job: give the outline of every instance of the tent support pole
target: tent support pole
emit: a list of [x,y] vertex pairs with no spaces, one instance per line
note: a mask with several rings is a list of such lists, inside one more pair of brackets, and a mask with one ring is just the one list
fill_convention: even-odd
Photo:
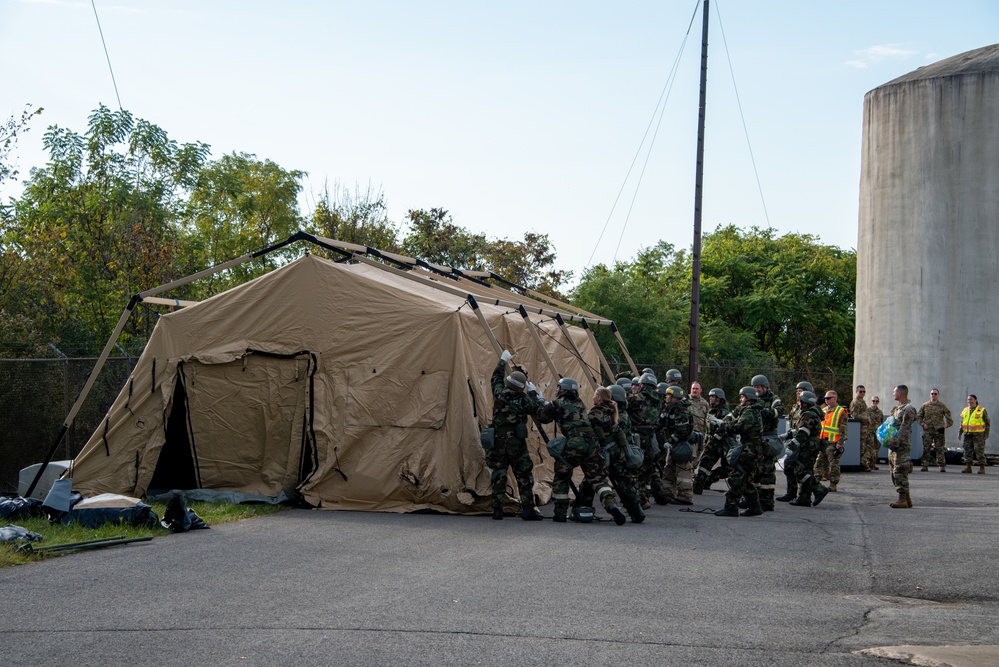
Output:
[[609,381],[613,381],[614,377],[614,374],[602,350],[586,320],[584,318],[582,325],[588,336],[591,343],[597,351],[600,361]]
[[112,349],[136,305],[141,300],[137,295],[132,298],[120,317],[115,329],[101,353],[94,368],[89,375],[84,386],[67,415],[56,439],[26,492],[24,497],[30,497],[42,476],[45,469],[50,462],[73,422],[83,403],[89,394]]
[[469,293],[466,297],[484,330],[488,339],[493,347],[497,357],[502,356],[503,348],[489,326],[484,315],[481,311],[478,303],[474,296]]
[[620,348],[626,359],[632,372],[634,377],[638,376],[638,370],[628,351],[623,339],[615,323],[611,323],[611,329],[615,336],[619,344]]
[[565,322],[561,316],[557,314],[555,318],[556,322],[563,333],[572,349],[589,381],[594,390],[599,386],[599,382],[592,372],[568,331]]
[[561,378],[562,376],[557,370],[553,361],[547,351],[544,347],[540,337],[534,325],[530,320],[527,310],[521,304],[519,311],[532,337],[548,367],[553,377]]

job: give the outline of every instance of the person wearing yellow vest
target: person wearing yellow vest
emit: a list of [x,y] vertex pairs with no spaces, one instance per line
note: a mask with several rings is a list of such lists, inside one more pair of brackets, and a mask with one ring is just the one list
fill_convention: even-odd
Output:
[[820,440],[821,451],[816,459],[813,474],[823,481],[830,481],[829,491],[836,492],[840,480],[841,472],[839,460],[843,453],[847,435],[848,411],[837,403],[838,397],[837,392],[831,390],[826,392],[824,400],[824,415]]
[[978,474],[985,474],[986,459],[985,454],[985,443],[989,436],[990,428],[990,422],[987,412],[984,407],[980,406],[976,395],[970,394],[967,398],[968,407],[963,409],[960,416],[961,422],[958,439],[964,441],[964,456],[965,468],[961,473],[971,473],[973,463],[979,465]]

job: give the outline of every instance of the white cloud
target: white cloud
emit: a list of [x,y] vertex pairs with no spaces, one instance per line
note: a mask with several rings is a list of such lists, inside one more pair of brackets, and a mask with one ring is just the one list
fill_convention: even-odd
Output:
[[886,59],[907,59],[917,54],[915,50],[908,49],[899,44],[886,44],[882,45],[875,45],[855,52],[856,55],[868,62],[877,62]]
[[846,66],[859,69],[863,69],[873,64],[886,60],[905,60],[917,55],[917,51],[907,48],[901,44],[883,44],[881,45],[875,45],[854,52],[856,58],[842,63]]

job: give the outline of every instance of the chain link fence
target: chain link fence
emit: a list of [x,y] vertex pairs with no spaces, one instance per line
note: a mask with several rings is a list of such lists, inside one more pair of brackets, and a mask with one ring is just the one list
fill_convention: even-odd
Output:
[[[0,359],[0,436],[0,492],[17,492],[19,470],[29,465],[42,462],[52,447],[72,406],[96,365],[97,357],[48,359]],[[108,359],[65,438],[53,455],[53,460],[72,459],[77,455],[98,425],[126,382],[136,359],[131,357],[113,357]]]

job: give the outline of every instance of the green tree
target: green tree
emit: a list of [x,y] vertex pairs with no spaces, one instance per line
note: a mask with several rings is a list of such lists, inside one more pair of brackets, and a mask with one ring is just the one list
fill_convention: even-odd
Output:
[[[42,168],[34,169],[12,211],[3,221],[2,238],[6,274],[0,288],[0,303],[4,309],[30,317],[35,327],[60,345],[68,353],[91,353],[103,343],[131,295],[153,284],[169,281],[185,253],[178,251],[179,237],[175,223],[181,208],[185,188],[193,182],[209,150],[205,144],[176,144],[162,129],[123,110],[112,111],[102,105],[90,115],[84,135],[58,126],[49,127],[42,140],[50,161]],[[149,315],[140,313],[130,321],[128,332],[145,336],[152,324]]]
[[[820,244],[814,236],[795,234],[778,236],[775,230],[754,228],[744,232],[730,225],[703,236],[701,260],[701,281],[698,346],[700,359],[721,362],[755,362],[799,369],[808,365],[841,371],[852,367],[856,265],[856,253]],[[682,363],[688,355],[691,266],[688,255],[662,243],[640,252],[633,261],[618,263],[613,270],[601,265],[586,272],[573,294],[574,305],[615,320],[634,358],[652,363]],[[597,336],[606,351],[617,347],[605,332]]]
[[401,243],[404,253],[431,263],[465,269],[492,271],[509,281],[521,286],[558,296],[560,286],[571,276],[570,272],[554,268],[558,254],[547,235],[527,231],[522,241],[488,238],[485,234],[472,232],[465,228],[455,224],[447,210],[439,208],[408,210],[407,217],[408,232]]
[[[683,357],[689,337],[689,290],[684,289],[685,284],[689,285],[689,259],[685,252],[679,252],[670,244],[661,242],[651,248],[642,250],[632,262],[618,262],[612,270],[601,264],[586,271],[572,295],[573,305],[614,321],[627,345],[633,359],[648,362],[669,362]],[[612,333],[601,327],[594,332],[602,348],[613,356],[618,345]]]
[[315,208],[309,218],[310,230],[317,234],[328,238],[391,252],[400,252],[397,227],[386,215],[387,209],[382,191],[374,192],[370,186],[363,194],[356,186],[353,194],[336,182],[332,191],[327,187],[318,199]]
[[[270,160],[259,160],[253,154],[233,153],[209,163],[202,169],[192,189],[183,218],[190,260],[195,267],[204,268],[219,264],[284,240],[299,230],[302,223],[297,201],[304,172],[284,169]],[[293,248],[285,248],[217,274],[193,286],[195,298],[203,298],[220,292],[263,274],[295,256],[298,251]]]
[[43,108],[39,107],[32,110],[29,104],[24,107],[19,117],[13,116],[0,125],[0,187],[8,180],[16,180],[19,171],[13,157],[19,135],[29,131],[29,124],[32,118],[42,113]]
[[779,237],[774,229],[753,228],[744,232],[730,224],[704,236],[701,256],[702,272],[701,313],[706,322],[723,322],[728,326],[755,335],[757,351],[770,356],[780,365],[802,369],[807,364],[837,370],[851,369],[853,356],[856,268],[856,252],[820,244],[813,235],[788,234]]

